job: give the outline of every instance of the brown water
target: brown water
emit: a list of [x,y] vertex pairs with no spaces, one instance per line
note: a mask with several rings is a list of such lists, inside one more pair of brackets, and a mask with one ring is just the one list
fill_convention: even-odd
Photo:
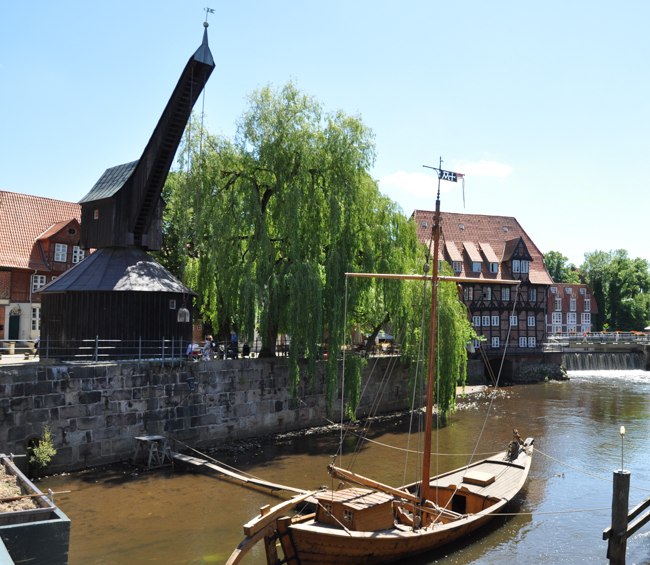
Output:
[[[650,495],[650,372],[620,372],[573,373],[570,382],[513,387],[497,397],[476,455],[503,449],[514,426],[525,436],[534,436],[537,450],[525,492],[510,508],[517,516],[496,519],[475,542],[454,546],[409,562],[421,564],[510,563],[534,563],[549,564],[606,563],[606,542],[602,541],[602,530],[609,525],[612,490],[612,472],[621,467],[620,425],[625,425],[624,466],[631,471],[631,507]],[[72,520],[70,565],[159,563],[166,564],[222,564],[243,536],[241,525],[255,515],[261,505],[278,503],[279,498],[200,474],[173,472],[133,474],[129,468],[48,478],[43,486],[56,490],[73,490],[71,494],[58,496],[57,502]],[[305,488],[331,484],[325,469],[338,443],[338,432],[323,436],[309,436],[264,447],[229,462],[263,479]],[[464,464],[475,446],[475,439],[483,424],[487,402],[481,399],[459,410],[449,426],[440,431],[433,449],[442,454],[457,453],[461,456],[441,456],[433,473]],[[404,475],[405,452],[366,442],[352,469],[396,486],[418,478],[412,455]],[[372,438],[397,447],[418,449],[417,440],[407,444],[407,422],[391,422],[375,428]],[[650,527],[645,528],[628,540],[627,564],[650,564]],[[261,545],[246,557],[245,564],[265,563]],[[357,440],[349,435],[345,442],[349,453]]]

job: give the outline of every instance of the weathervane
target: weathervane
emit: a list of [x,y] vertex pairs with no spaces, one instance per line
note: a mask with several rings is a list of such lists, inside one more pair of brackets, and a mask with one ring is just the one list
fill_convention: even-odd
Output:
[[204,27],[208,27],[208,18],[209,14],[214,14],[215,12],[215,10],[209,7],[205,7],[204,10],[206,13],[205,21],[204,23]]
[[441,157],[439,159],[439,166],[438,168],[431,166],[423,165],[423,167],[435,170],[438,175],[438,194],[437,198],[439,199],[440,193],[440,181],[444,180],[457,183],[460,178],[462,182],[463,204],[464,208],[465,206],[464,179],[465,174],[441,169],[443,161]]

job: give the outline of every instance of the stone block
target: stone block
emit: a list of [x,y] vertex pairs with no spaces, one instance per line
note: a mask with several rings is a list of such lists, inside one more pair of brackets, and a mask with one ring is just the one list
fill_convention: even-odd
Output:
[[72,405],[61,406],[59,409],[59,415],[61,419],[67,419],[74,418],[85,417],[90,415],[90,409],[88,405],[81,405],[76,404]]
[[97,417],[82,417],[77,419],[77,430],[95,430],[98,426],[99,422]]
[[22,412],[27,410],[31,410],[34,406],[34,402],[33,398],[26,396],[16,398],[12,398],[9,406],[13,412]]
[[82,404],[90,404],[102,401],[101,400],[102,396],[100,391],[91,391],[89,392],[80,392],[78,400]]

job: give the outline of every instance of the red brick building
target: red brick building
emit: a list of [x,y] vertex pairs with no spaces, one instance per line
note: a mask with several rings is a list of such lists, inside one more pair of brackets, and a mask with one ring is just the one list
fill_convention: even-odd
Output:
[[584,334],[593,331],[592,319],[598,312],[598,306],[587,284],[576,284],[554,283],[549,289],[548,297],[547,334]]
[[84,251],[79,247],[80,229],[80,206],[75,203],[4,191],[0,191],[0,345],[10,341],[31,341],[39,336],[40,324],[40,296],[35,292],[84,258]]
[[[547,291],[553,282],[544,264],[543,255],[514,217],[451,213],[442,212],[441,217],[441,237],[439,257],[450,265],[456,276],[480,280],[476,282],[462,283],[463,297],[475,330],[487,340],[481,345],[490,355],[501,355],[507,343],[508,353],[529,354],[539,352],[546,333]],[[415,210],[412,217],[417,226],[418,239],[430,246],[433,215],[432,211]]]

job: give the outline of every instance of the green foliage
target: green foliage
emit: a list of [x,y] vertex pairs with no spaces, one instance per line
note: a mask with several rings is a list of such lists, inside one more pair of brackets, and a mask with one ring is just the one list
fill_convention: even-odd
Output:
[[[289,83],[278,91],[266,87],[252,94],[233,141],[198,132],[195,121],[186,132],[179,159],[180,172],[169,176],[164,195],[167,203],[164,220],[165,247],[160,259],[198,294],[197,305],[204,320],[223,330],[236,327],[242,341],[251,340],[255,331],[262,340],[261,356],[274,356],[277,336],[287,334],[290,338],[290,365],[295,393],[300,374],[298,360],[307,360],[306,375],[314,375],[315,363],[324,349],[328,352],[327,378],[330,406],[337,389],[339,352],[355,328],[367,333],[379,330],[389,319],[406,351],[418,355],[413,341],[422,336],[420,325],[422,302],[411,284],[379,279],[354,279],[346,282],[345,272],[400,273],[418,272],[424,262],[424,248],[417,243],[415,226],[390,199],[382,195],[368,172],[374,160],[373,134],[358,118],[339,112],[328,113],[314,100]],[[351,394],[350,409],[357,404],[362,362],[352,361],[347,382]],[[458,358],[444,365],[443,373],[456,382],[464,377],[454,368]],[[348,318],[344,328],[346,295]]]
[[48,426],[47,425],[43,427],[42,436],[34,446],[31,451],[31,455],[28,461],[32,464],[35,464],[42,468],[44,468],[51,462],[52,458],[56,455],[57,451],[54,446],[53,436]]
[[345,363],[345,377],[344,398],[346,399],[345,406],[345,416],[351,419],[355,419],[355,413],[360,399],[362,374],[363,370],[367,364],[366,358],[354,355],[346,356]]
[[585,260],[581,268],[585,281],[590,287],[599,309],[597,327],[608,328],[625,331],[642,329],[650,323],[650,267],[647,260],[637,258],[632,260],[624,249],[609,252],[597,251],[585,254]]
[[554,282],[561,283],[576,284],[580,283],[580,277],[577,269],[574,264],[568,262],[568,258],[557,251],[550,251],[544,255],[544,262],[549,273]]

